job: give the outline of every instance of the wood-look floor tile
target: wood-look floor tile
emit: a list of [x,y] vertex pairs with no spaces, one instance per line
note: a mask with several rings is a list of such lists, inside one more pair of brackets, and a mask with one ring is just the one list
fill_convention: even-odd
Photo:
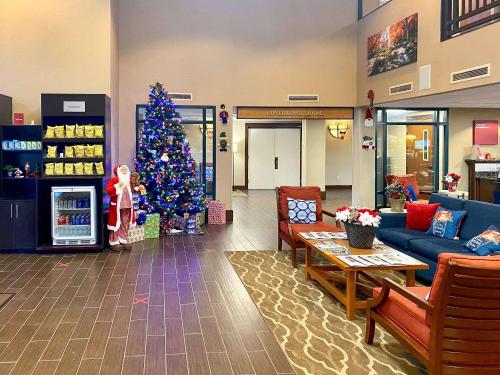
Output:
[[106,295],[119,295],[123,284],[124,276],[120,275],[113,275],[108,285],[108,287],[106,291]]
[[83,359],[80,364],[80,366],[78,370],[78,375],[94,375],[99,374],[100,369],[102,360],[100,359]]
[[26,347],[33,336],[39,327],[38,325],[23,325],[7,347],[5,349],[0,356],[0,362],[10,362],[17,361]]
[[21,307],[20,309],[23,310],[34,310],[42,300],[45,295],[48,291],[48,288],[36,288],[34,292],[26,299],[24,303]]
[[95,285],[97,279],[94,277],[88,277],[88,274],[87,276],[80,286],[77,292],[75,297],[89,297],[92,292]]
[[15,363],[16,362],[7,362],[3,363],[0,363],[0,374],[9,374],[13,367],[14,367]]
[[248,352],[249,357],[252,364],[254,368],[256,375],[268,375],[277,374],[277,373],[272,364],[266,352],[264,351],[257,351],[253,352]]
[[286,356],[271,332],[264,332],[260,331],[256,334],[258,334],[260,341],[264,344],[265,349],[269,356],[274,367],[278,373],[293,373],[293,371]]
[[226,348],[231,365],[235,374],[253,374],[253,368],[246,351],[240,338],[236,333],[232,332],[222,333],[223,340]]
[[122,337],[120,338],[109,338],[101,368],[101,373],[108,375],[121,375],[122,365],[126,343],[126,337]]
[[116,308],[116,312],[112,322],[112,326],[110,334],[110,337],[120,337],[127,336],[128,332],[131,314],[132,308],[129,306],[122,306]]
[[150,282],[151,276],[148,274],[140,274],[142,275],[138,275],[136,287],[136,294],[149,294]]
[[77,324],[72,337],[76,339],[77,338],[89,338],[92,332],[93,327],[98,314],[99,310],[98,308],[84,308],[79,320]]
[[124,284],[120,293],[117,306],[132,306],[133,300],[135,293],[135,284]]
[[4,325],[0,332],[0,342],[10,342],[15,336],[18,332],[22,325],[26,322],[28,318],[32,313],[32,311],[24,310],[26,311],[17,311],[12,317],[7,324]]
[[149,305],[159,305],[163,306],[164,304],[164,300],[163,283],[152,283],[150,287],[149,300]]
[[226,304],[213,303],[212,305],[219,327],[221,333],[226,333],[235,331],[235,325],[231,317],[231,314],[225,305]]
[[168,318],[180,318],[181,316],[179,297],[177,292],[172,292],[170,293],[166,293],[165,296],[165,317]]
[[58,327],[51,339],[49,344],[46,349],[42,357],[43,360],[60,360],[76,325],[75,323],[61,323]]
[[96,322],[92,331],[85,353],[84,358],[103,358],[109,334],[111,326],[111,322]]
[[182,321],[181,319],[172,319],[170,318],[165,320],[166,351],[167,354],[173,354],[184,353],[185,351],[183,332]]
[[64,375],[71,374],[75,373],[82,359],[85,348],[87,344],[87,340],[83,339],[71,339],[68,344],[61,360],[56,370],[55,375]]
[[[144,372],[144,356],[138,356],[134,357],[125,357],[124,360],[122,372],[122,375],[142,375]],[[173,373],[167,372],[167,374],[176,374],[178,373]]]
[[112,321],[115,311],[117,303],[118,297],[118,295],[108,295],[104,297],[103,302],[96,320],[99,321]]
[[172,355],[167,355],[166,358],[167,370],[167,374],[184,375],[188,375],[188,370],[187,366],[186,355],[184,354],[174,354]]
[[81,315],[87,299],[86,297],[75,297],[69,306],[63,317],[62,322],[65,323],[77,323]]
[[236,326],[237,330],[241,337],[245,347],[246,351],[260,351],[265,350],[258,336],[254,327],[245,320],[239,320]]
[[165,363],[166,358],[165,355],[165,336],[147,336],[146,349],[145,365],[145,369],[144,373],[149,375],[164,374],[166,370]]
[[164,316],[164,306],[149,306],[148,317],[148,328],[147,335],[165,335]]
[[201,327],[206,349],[207,352],[225,352],[225,348],[215,317],[210,317],[206,318],[200,318]]
[[59,364],[59,361],[39,361],[36,366],[32,374],[33,375],[53,375],[55,372]]
[[201,328],[195,304],[188,304],[186,305],[181,305],[181,313],[184,329],[185,334],[197,333],[201,333]]
[[78,269],[73,276],[70,281],[68,285],[71,286],[73,286],[80,287],[85,279],[86,276],[88,272],[88,269]]
[[201,334],[189,334],[185,336],[186,352],[189,372],[190,374],[205,375],[209,375],[210,373],[207,355],[204,346],[203,338]]
[[202,317],[210,317],[215,316],[213,308],[208,295],[208,292],[204,291],[200,291],[202,292],[195,292],[194,295],[196,305],[200,319]]
[[214,375],[224,375],[233,374],[232,370],[227,353],[207,353],[210,366],[211,374]]
[[23,375],[30,374],[36,366],[39,359],[42,354],[48,343],[47,341],[31,341],[27,346],[24,352],[21,356],[12,370],[10,375]]
[[145,355],[146,331],[147,320],[135,320],[130,322],[130,327],[128,336],[126,352],[126,356],[136,356]]
[[[131,320],[141,320],[146,319],[147,321],[148,315],[148,304],[138,303],[137,304],[133,304],[132,311]],[[141,295],[135,296],[139,298],[147,297],[148,296]]]
[[192,289],[191,284],[190,282],[186,283],[187,282],[179,282],[178,285],[179,300],[181,305],[194,303],[194,297]]
[[86,304],[86,307],[95,307],[99,308],[101,305],[105,295],[106,289],[105,287],[96,284],[90,295]]
[[177,294],[177,278],[176,274],[164,274],[164,289],[165,293],[169,293],[176,292]]

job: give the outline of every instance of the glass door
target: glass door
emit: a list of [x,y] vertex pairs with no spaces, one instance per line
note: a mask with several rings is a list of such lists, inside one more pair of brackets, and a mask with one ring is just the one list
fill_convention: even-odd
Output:
[[384,189],[388,182],[398,178],[409,177],[416,182],[414,187],[421,200],[439,189],[440,176],[447,172],[447,110],[387,110],[379,110],[377,114],[377,141],[376,176],[376,202],[378,207],[386,206],[386,198],[384,194]]
[[[214,138],[216,135],[216,106],[175,105],[175,107],[181,118],[185,131],[187,140],[191,148],[191,153],[195,163],[197,177],[204,188],[205,196],[210,200],[215,199],[216,176],[215,172],[216,160],[216,142]],[[145,120],[145,105],[136,105],[136,151],[139,149],[142,138],[142,131]]]

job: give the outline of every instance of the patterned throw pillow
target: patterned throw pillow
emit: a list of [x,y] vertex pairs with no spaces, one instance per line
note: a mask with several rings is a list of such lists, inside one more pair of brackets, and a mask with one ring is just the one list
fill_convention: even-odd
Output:
[[468,241],[465,246],[480,256],[486,256],[492,253],[496,253],[500,251],[500,232],[496,226],[492,225],[487,230],[475,237]]
[[288,203],[289,217],[291,223],[312,224],[316,223],[316,200],[303,200],[299,199],[287,198]]
[[445,209],[441,207],[436,211],[432,223],[427,233],[439,237],[453,240],[457,235],[459,231],[461,223],[466,214],[466,211],[453,211]]

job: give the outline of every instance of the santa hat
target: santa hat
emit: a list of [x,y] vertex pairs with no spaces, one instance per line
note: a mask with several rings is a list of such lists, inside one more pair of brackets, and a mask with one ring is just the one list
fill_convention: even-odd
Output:
[[127,165],[117,165],[113,168],[113,172],[115,176],[118,176],[118,169],[122,167],[126,167],[129,173],[130,173],[130,171]]

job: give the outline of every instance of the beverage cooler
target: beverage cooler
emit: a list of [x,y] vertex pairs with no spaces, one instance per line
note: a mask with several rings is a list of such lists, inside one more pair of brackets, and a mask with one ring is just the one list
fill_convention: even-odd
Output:
[[61,187],[57,187],[53,186],[51,195],[52,227],[52,237],[53,245],[95,245],[97,242],[96,191],[94,186],[73,187],[69,186]]

